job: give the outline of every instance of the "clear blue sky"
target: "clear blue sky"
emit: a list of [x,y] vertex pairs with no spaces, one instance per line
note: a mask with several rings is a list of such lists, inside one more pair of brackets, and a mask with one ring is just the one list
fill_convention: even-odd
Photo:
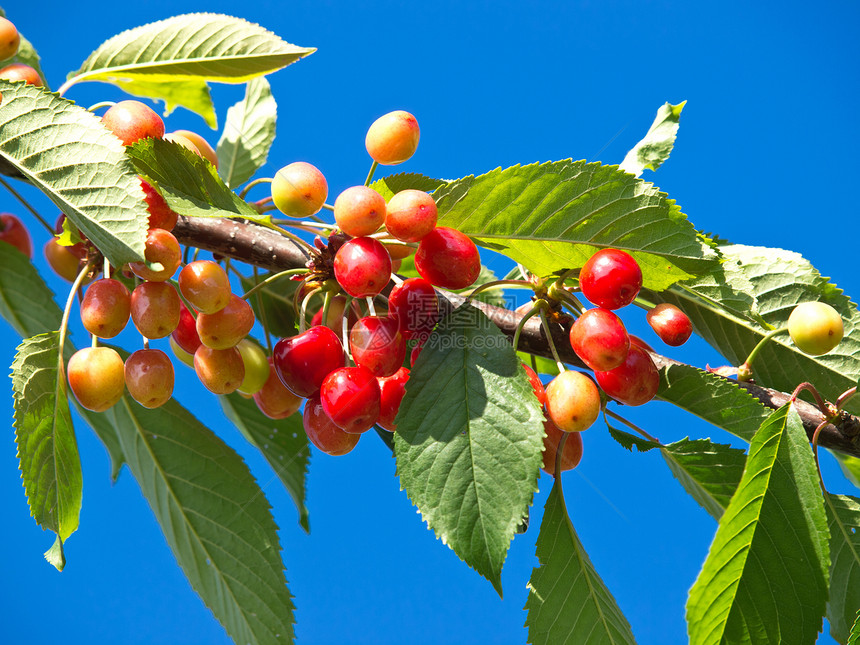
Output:
[[[796,249],[856,298],[860,291],[860,273],[856,268],[856,156],[860,143],[858,4],[850,2],[751,3],[585,2],[265,2],[27,3],[17,0],[3,8],[40,52],[48,80],[56,89],[101,41],[122,30],[178,13],[204,10],[235,14],[259,23],[291,42],[320,49],[313,56],[270,77],[279,104],[278,137],[264,176],[295,160],[311,161],[326,173],[332,194],[364,180],[369,165],[362,138],[369,123],[382,113],[400,108],[414,112],[423,129],[418,153],[401,169],[449,179],[519,163],[574,158],[617,163],[646,130],[661,103],[687,100],[676,150],[662,169],[645,175],[676,199],[696,226],[734,241]],[[310,536],[303,534],[289,498],[260,457],[246,447],[190,373],[179,366],[178,398],[244,456],[275,509],[291,591],[296,599],[299,643],[525,643],[525,586],[535,562],[534,544],[551,479],[542,476],[529,532],[514,539],[503,574],[504,600],[428,531],[398,485],[389,451],[369,435],[344,459],[314,453],[309,480]],[[4,517],[0,641],[11,643],[157,643],[210,644],[228,642],[223,631],[187,584],[128,470],[111,487],[106,452],[82,422],[76,424],[85,480],[81,528],[67,543],[68,568],[60,575],[41,558],[53,539],[31,520],[17,470],[10,393],[0,398],[9,429],[0,445],[0,513]],[[583,464],[564,478],[569,510],[582,541],[643,644],[685,643],[684,603],[711,541],[716,524],[679,486],[656,454],[627,454],[598,424],[586,432]],[[666,442],[690,435],[729,442],[730,436],[654,402],[629,416]],[[114,87],[94,85],[74,87],[67,96],[85,105],[122,96]],[[698,365],[722,363],[714,352],[696,340],[669,355]],[[217,142],[200,118],[179,109],[167,122],[168,129],[190,128]],[[220,123],[242,90],[217,85],[214,92]],[[19,338],[1,322],[0,361],[10,365]],[[825,462],[827,483],[834,492],[852,492],[829,458]],[[643,312],[624,312],[629,326],[643,331]],[[31,191],[27,192],[51,220],[55,209]],[[0,195],[0,210],[22,212],[10,197]],[[67,287],[57,279],[50,282],[58,293]],[[37,249],[45,240],[34,224]]]

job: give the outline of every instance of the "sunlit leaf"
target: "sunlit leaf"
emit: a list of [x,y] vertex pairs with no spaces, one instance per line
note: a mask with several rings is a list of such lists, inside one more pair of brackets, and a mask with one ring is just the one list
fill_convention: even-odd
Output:
[[619,168],[636,176],[640,176],[645,168],[656,172],[658,167],[668,159],[674,145],[679,126],[680,116],[687,101],[683,101],[675,106],[667,102],[659,108],[656,117],[645,137],[641,140],[628,152]]
[[258,78],[248,82],[244,99],[229,108],[223,132],[217,146],[217,152],[219,163],[219,172],[228,186],[234,188],[250,179],[266,162],[275,134],[277,106],[269,85],[265,78]]
[[832,636],[839,642],[845,642],[860,605],[860,498],[829,494],[825,496],[827,516],[831,539],[830,544],[832,565],[830,571],[831,576],[827,614]]

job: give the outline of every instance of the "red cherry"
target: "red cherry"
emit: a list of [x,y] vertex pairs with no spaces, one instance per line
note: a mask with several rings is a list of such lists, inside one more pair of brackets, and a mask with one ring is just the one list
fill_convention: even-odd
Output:
[[542,382],[536,372],[530,367],[523,362],[523,366],[525,370],[533,389],[534,394],[542,406],[546,403],[546,392]]
[[303,398],[307,398],[318,392],[329,373],[345,365],[345,354],[339,337],[331,329],[321,326],[315,326],[296,336],[282,339],[275,345],[273,353],[273,363],[278,376],[287,388],[295,394]]
[[637,345],[633,343],[623,364],[618,367],[608,371],[595,371],[595,378],[602,389],[610,396],[622,403],[633,406],[641,405],[651,400],[657,393],[659,386],[659,373],[650,356],[646,351]]
[[[154,282],[163,282],[171,278],[181,263],[182,257],[180,246],[176,238],[169,231],[159,228],[153,228],[148,230],[145,246],[145,262],[130,262],[129,267],[134,274],[146,280]],[[157,271],[147,264],[159,263],[163,267]]]
[[367,368],[374,376],[381,377],[391,376],[401,368],[406,355],[406,341],[399,332],[397,319],[389,317],[368,316],[359,320],[354,326],[349,336],[349,342],[352,355],[356,364]]
[[172,397],[175,376],[171,360],[163,351],[156,349],[142,349],[134,352],[125,360],[125,382],[129,392],[134,399],[143,406],[150,409],[162,406]]
[[621,365],[626,357],[630,346],[630,339],[622,321],[610,309],[596,308],[587,311],[578,318],[571,327],[569,336],[571,347],[589,368],[596,371],[606,371]]
[[196,319],[180,299],[180,321],[177,327],[172,333],[172,337],[176,342],[180,348],[192,355],[194,354],[202,343],[196,328]]
[[370,235],[379,229],[385,221],[386,215],[386,203],[384,197],[373,189],[365,186],[353,186],[343,191],[337,198],[334,205],[334,218],[339,228],[349,236],[356,237]]
[[391,199],[387,207],[385,218],[385,226],[390,235],[399,240],[406,242],[418,242],[435,228],[437,220],[437,206],[432,196],[425,192],[413,189],[409,189],[397,193]]
[[654,353],[654,349],[646,342],[642,339],[636,335],[630,334],[629,336],[631,345],[637,345],[648,352]]
[[334,272],[338,283],[348,294],[354,297],[374,296],[380,293],[390,280],[391,274],[391,259],[385,247],[376,239],[368,237],[360,237],[349,240],[337,251],[334,261]]
[[[558,446],[564,433],[550,420],[546,419],[544,423],[545,436],[544,441],[543,464],[542,469],[550,475],[555,476],[555,465]],[[571,470],[579,464],[583,452],[582,435],[578,432],[573,432],[568,434],[563,450],[561,462],[561,471]]]
[[584,296],[590,301],[600,307],[614,310],[630,304],[636,297],[642,285],[642,275],[640,267],[634,258],[626,252],[616,249],[603,249],[594,254],[581,269],[579,278],[580,288]]
[[350,433],[361,433],[370,429],[378,421],[380,410],[380,388],[375,376],[366,368],[359,366],[353,367],[342,367],[330,373],[324,381],[320,390],[320,399],[327,415],[337,426]]
[[410,278],[393,288],[390,293],[388,305],[390,315],[398,319],[401,334],[407,339],[417,336],[425,336],[431,332],[439,318],[438,298],[432,284],[423,278]]
[[462,289],[470,286],[478,279],[481,267],[479,252],[473,241],[458,230],[446,227],[436,227],[422,239],[415,254],[415,266],[420,275],[434,285],[449,289]]
[[410,367],[414,367],[415,364],[423,348],[423,342],[418,342],[413,348],[410,353]]
[[308,438],[318,449],[327,454],[337,456],[349,453],[359,441],[361,435],[348,433],[335,425],[325,413],[318,394],[314,394],[306,402],[303,414],[303,425]]
[[9,213],[2,213],[0,216],[0,240],[9,244],[15,247],[25,255],[32,260],[32,243],[30,235],[27,229],[18,217]]
[[80,306],[80,314],[83,325],[87,331],[100,338],[112,338],[119,334],[126,326],[130,316],[131,295],[124,284],[116,280],[108,278],[103,278],[92,283],[85,293]]
[[29,84],[39,87],[43,86],[42,80],[38,72],[32,67],[22,63],[13,63],[0,69],[0,79],[12,81],[18,81],[22,80]]
[[649,311],[645,316],[648,323],[665,344],[675,347],[682,345],[688,340],[692,333],[692,324],[688,316],[676,306],[668,303],[661,303]]
[[396,425],[394,421],[405,393],[405,385],[408,380],[410,372],[409,368],[401,367],[396,373],[389,377],[378,378],[380,390],[380,407],[379,418],[376,424],[384,429],[392,432],[396,431]]
[[148,138],[162,138],[165,132],[163,121],[159,115],[146,105],[136,100],[125,100],[117,103],[105,112],[102,118],[103,124],[110,130],[127,146],[141,139]]
[[149,228],[159,228],[168,231],[172,231],[178,220],[178,213],[172,210],[160,193],[146,181],[139,177],[141,186],[143,190],[149,214]]

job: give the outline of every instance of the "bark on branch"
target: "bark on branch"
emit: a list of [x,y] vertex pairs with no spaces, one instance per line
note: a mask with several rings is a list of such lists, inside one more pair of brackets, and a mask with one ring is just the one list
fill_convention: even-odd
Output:
[[[274,231],[255,224],[234,220],[181,217],[173,232],[180,242],[242,261],[270,271],[280,271],[304,266],[308,258],[302,247]],[[834,424],[826,424],[819,436],[819,445],[851,455],[860,457],[860,418],[846,414]],[[525,325],[522,331],[518,349],[552,359],[546,335],[538,317],[532,317]],[[479,308],[508,336],[512,337],[522,316],[508,309],[473,301],[472,305]],[[789,394],[749,383],[738,383],[730,378],[769,408],[778,409],[790,398]],[[551,334],[563,362],[581,367],[585,367],[570,347],[566,331],[560,325],[554,325]],[[798,399],[797,407],[809,438],[824,419],[824,415],[813,405]],[[452,309],[463,303],[465,298],[440,289],[439,294],[445,308]],[[664,356],[651,354],[658,368],[683,364]]]

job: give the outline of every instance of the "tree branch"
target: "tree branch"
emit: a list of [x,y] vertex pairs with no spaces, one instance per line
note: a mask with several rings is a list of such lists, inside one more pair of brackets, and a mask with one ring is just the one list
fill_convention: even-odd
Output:
[[[301,246],[272,230],[249,222],[237,220],[180,217],[173,233],[181,243],[194,246],[248,263],[270,271],[278,271],[305,266],[308,258]],[[860,457],[860,418],[845,413],[835,424],[826,424],[819,437],[819,445],[851,455]],[[517,349],[552,359],[545,331],[536,316],[525,323]],[[472,305],[482,310],[499,329],[512,338],[522,315],[510,310],[472,300]],[[747,382],[743,383],[728,379],[746,390],[766,406],[776,410],[789,400],[789,394]],[[559,325],[554,325],[550,332],[563,362],[585,368],[570,346],[567,331]],[[816,428],[825,418],[816,406],[797,399],[797,407],[810,440]],[[444,310],[450,311],[465,302],[464,297],[442,290],[438,291]],[[658,354],[651,354],[658,368],[684,364]]]

